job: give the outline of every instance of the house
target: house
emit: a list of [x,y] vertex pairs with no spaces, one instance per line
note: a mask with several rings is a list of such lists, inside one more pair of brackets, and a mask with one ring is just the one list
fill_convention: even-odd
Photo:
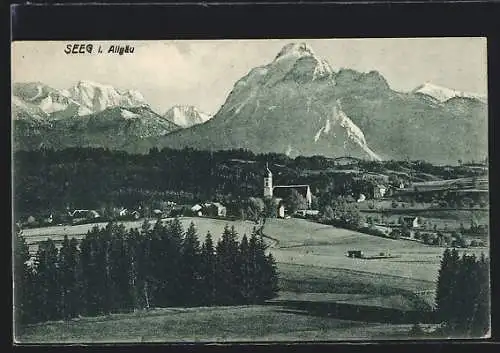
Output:
[[218,202],[214,202],[212,203],[205,203],[203,206],[202,210],[202,214],[207,216],[214,217],[226,217],[227,210],[225,206]]
[[73,212],[69,212],[69,216],[70,215],[72,219],[72,223],[83,222],[85,221],[96,220],[102,216],[95,210],[77,209],[79,210],[74,210]]
[[419,217],[410,216],[408,217],[403,217],[403,222],[410,228],[417,228],[421,227],[421,221]]
[[191,212],[196,215],[198,216],[219,217],[226,217],[227,211],[226,207],[220,203],[218,202],[208,202],[201,204],[197,204],[191,207]]
[[196,215],[198,216],[202,216],[202,211],[201,211],[203,207],[199,204],[197,204],[191,207],[191,212]]
[[351,258],[362,258],[363,256],[363,252],[359,250],[350,250],[347,252],[347,256]]
[[280,218],[285,218],[285,207],[283,203],[281,203],[278,208],[277,215]]
[[387,189],[387,187],[383,185],[379,184],[377,185],[375,185],[373,191],[373,197],[376,199],[383,198],[386,193]]

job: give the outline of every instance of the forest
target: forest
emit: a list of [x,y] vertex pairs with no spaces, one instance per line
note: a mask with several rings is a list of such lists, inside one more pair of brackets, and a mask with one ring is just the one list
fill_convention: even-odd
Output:
[[437,319],[443,324],[440,334],[467,337],[480,337],[488,334],[490,327],[490,294],[489,261],[483,254],[478,258],[474,255],[464,253],[461,258],[456,249],[446,249],[443,254],[439,273],[436,296],[437,312]]
[[[35,217],[72,209],[94,209],[103,211],[112,207],[138,208],[155,207],[167,201],[190,205],[202,201],[217,201],[229,206],[228,211],[237,214],[242,199],[261,196],[263,174],[266,162],[272,167],[275,184],[309,184],[317,202],[328,205],[333,197],[363,193],[369,196],[373,191],[373,181],[338,172],[347,167],[336,164],[334,159],[319,156],[290,158],[282,154],[255,154],[246,150],[211,151],[158,149],[151,149],[148,154],[129,154],[125,152],[86,148],[70,148],[56,151],[48,149],[34,151],[17,151],[14,156],[14,207],[17,220],[31,215]],[[392,161],[380,162],[358,161],[356,167],[364,171],[382,173],[387,170],[404,170],[410,166],[420,173],[428,173],[445,178],[459,176],[457,170],[433,165],[425,162]],[[398,184],[397,178],[392,178],[391,182]],[[463,169],[463,176],[468,173]]]
[[92,316],[160,307],[183,306],[235,305],[260,303],[276,296],[278,275],[275,260],[271,254],[266,254],[267,247],[256,228],[248,238],[246,234],[240,239],[234,228],[226,227],[215,245],[209,232],[201,242],[193,222],[185,231],[178,219],[164,223],[159,221],[152,225],[146,220],[140,229],[126,230],[122,224],[110,223],[104,228],[94,227],[79,244],[66,236],[60,249],[49,239],[41,244],[35,257],[31,258],[25,241],[21,235],[17,234],[14,248],[15,318],[19,328],[25,324],[53,320],[69,319],[79,316]]

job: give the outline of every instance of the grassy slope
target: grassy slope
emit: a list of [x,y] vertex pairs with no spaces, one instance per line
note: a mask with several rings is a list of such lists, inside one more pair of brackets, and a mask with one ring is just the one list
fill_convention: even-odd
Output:
[[375,323],[365,323],[322,317],[309,316],[298,312],[288,312],[276,306],[241,306],[233,307],[159,309],[149,312],[142,312],[127,314],[114,314],[106,317],[84,318],[77,321],[46,323],[25,328],[22,337],[22,343],[51,343],[106,342],[110,343],[127,342],[166,342],[181,341],[185,342],[258,341],[288,341],[366,339],[384,333],[395,333],[409,330],[410,325],[391,325]]
[[[268,220],[264,233],[280,240],[271,250],[278,262],[281,291],[279,300],[338,302],[406,310],[421,308],[423,304],[413,296],[410,292],[434,289],[442,249],[406,241],[381,238],[298,219],[278,220]],[[182,341],[317,340],[360,339],[380,336],[386,333],[396,334],[409,329],[408,325],[394,325],[348,321],[323,316],[319,317],[295,310],[290,310],[269,305],[259,306],[202,308],[160,309],[148,313],[118,314],[105,318],[84,318],[78,321],[49,323],[27,327],[22,336],[23,342],[74,342],[83,341],[87,342],[122,341],[132,342],[149,341]],[[193,220],[201,235],[209,230],[216,240],[220,235],[225,225],[234,225],[240,235],[250,233],[255,224],[241,221],[231,222],[211,219],[191,218],[181,218],[185,227]],[[368,252],[388,251],[403,257],[394,259],[372,260],[350,259],[343,254],[349,249],[359,249]],[[42,234],[54,233],[55,229],[29,230],[29,235],[38,237]],[[70,228],[74,233],[82,232],[83,226]],[[127,227],[139,227],[141,222],[127,223]]]

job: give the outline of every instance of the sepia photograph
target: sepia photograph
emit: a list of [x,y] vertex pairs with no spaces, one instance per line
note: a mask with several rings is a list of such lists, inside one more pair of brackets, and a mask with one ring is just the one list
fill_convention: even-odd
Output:
[[18,344],[295,342],[470,339],[491,338],[487,39],[483,37],[238,39],[111,41],[12,41],[11,46],[11,94],[13,314],[14,342]]

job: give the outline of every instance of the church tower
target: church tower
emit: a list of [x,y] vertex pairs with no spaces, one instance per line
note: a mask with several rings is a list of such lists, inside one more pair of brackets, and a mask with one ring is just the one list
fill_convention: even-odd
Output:
[[268,165],[266,162],[266,171],[267,175],[264,176],[264,189],[263,194],[264,198],[272,198],[273,196],[273,191],[272,176],[272,172],[269,170]]

